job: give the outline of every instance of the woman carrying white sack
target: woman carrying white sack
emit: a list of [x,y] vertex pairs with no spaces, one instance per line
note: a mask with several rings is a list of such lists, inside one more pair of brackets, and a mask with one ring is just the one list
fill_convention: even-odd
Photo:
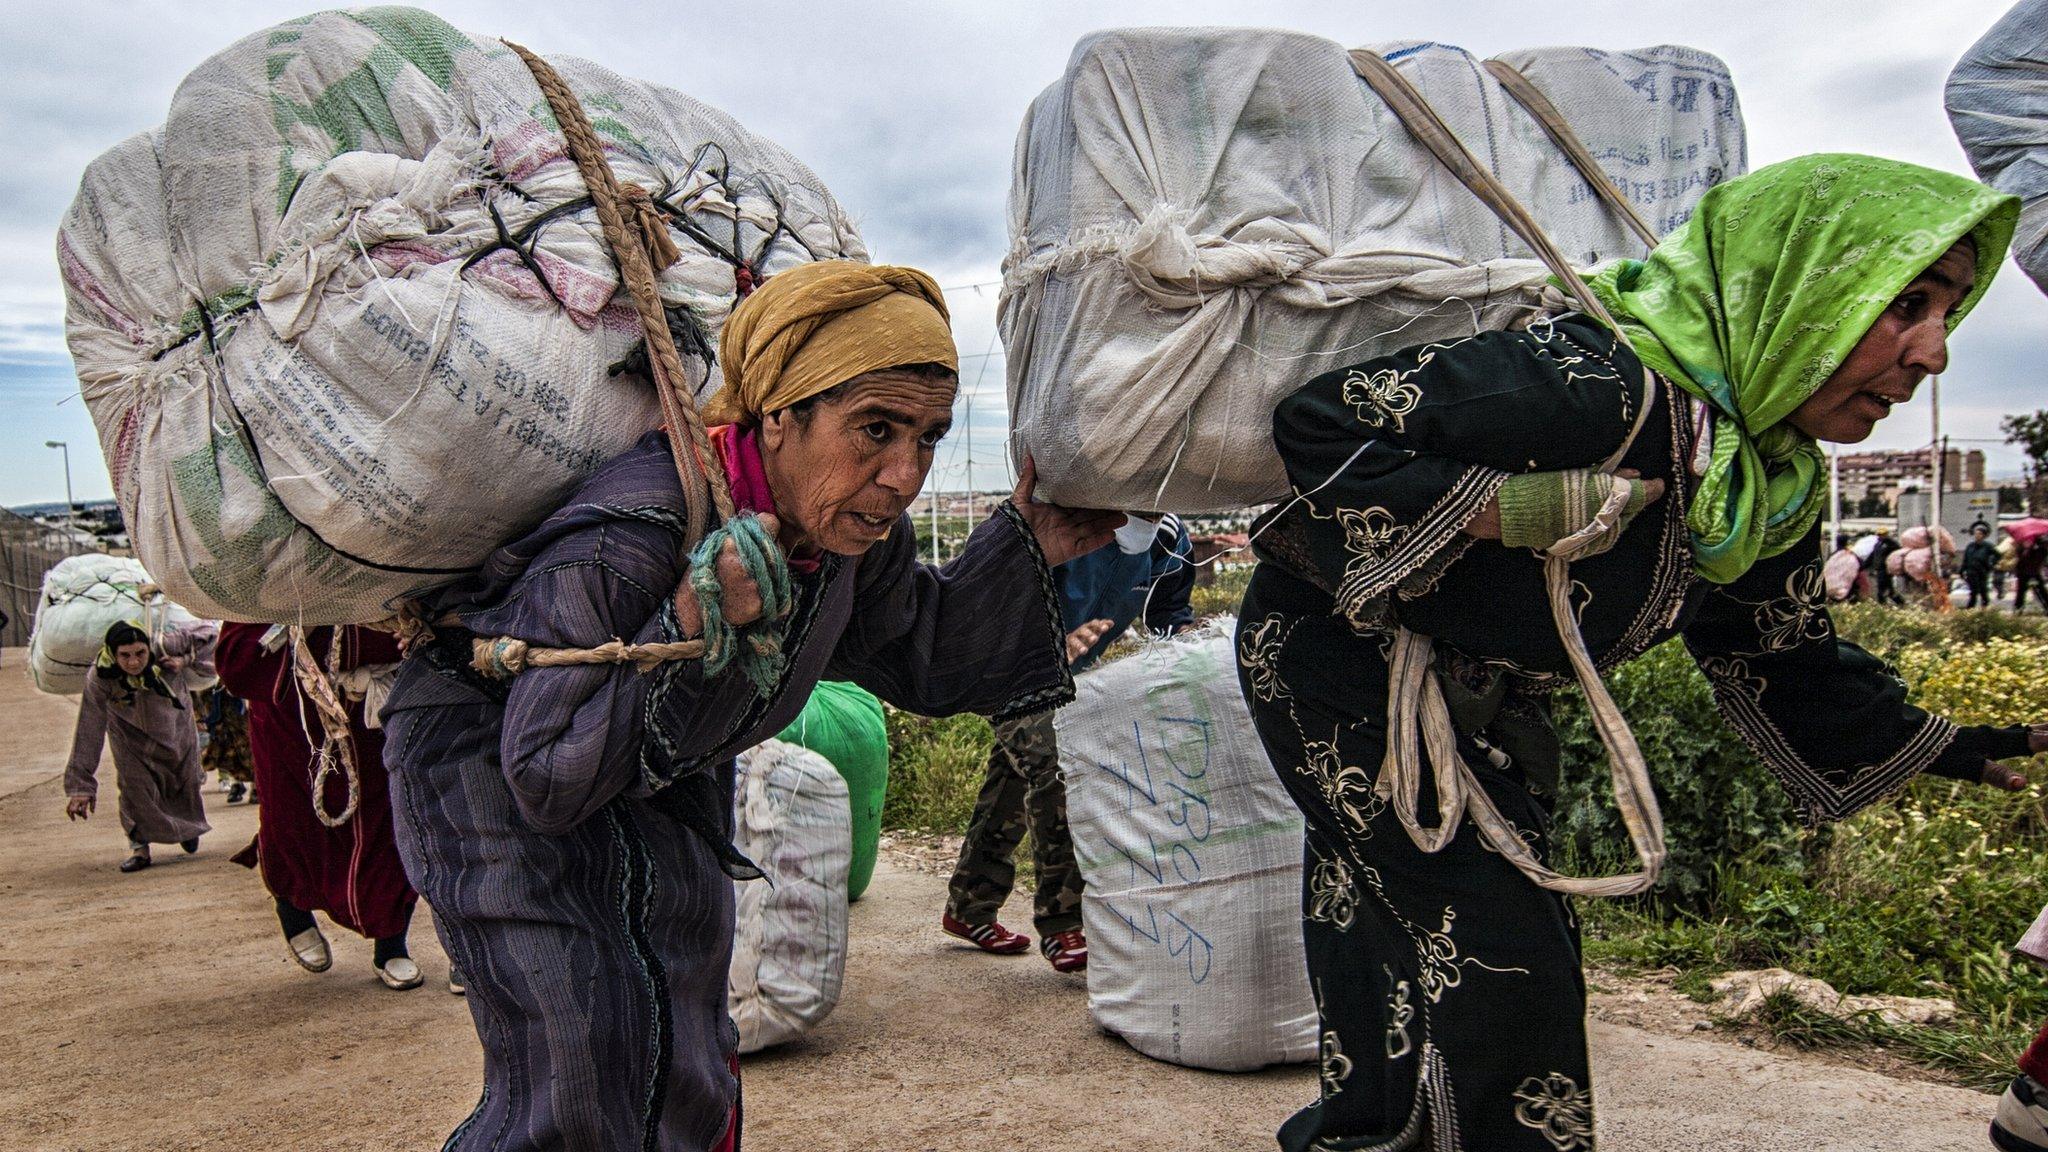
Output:
[[109,627],[101,653],[83,691],[71,756],[65,774],[66,814],[71,820],[88,820],[96,809],[98,766],[103,743],[111,743],[119,791],[118,817],[131,849],[119,870],[132,873],[151,866],[151,843],[177,843],[187,854],[197,852],[200,836],[209,831],[201,795],[203,772],[190,692],[210,678],[217,627],[207,622],[167,632],[158,647],[137,624],[122,622]]

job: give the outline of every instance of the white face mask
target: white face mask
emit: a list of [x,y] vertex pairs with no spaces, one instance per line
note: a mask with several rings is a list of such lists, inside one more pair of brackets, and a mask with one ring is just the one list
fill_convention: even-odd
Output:
[[1115,531],[1116,542],[1120,551],[1127,555],[1136,555],[1148,551],[1158,530],[1158,523],[1127,515],[1125,524]]

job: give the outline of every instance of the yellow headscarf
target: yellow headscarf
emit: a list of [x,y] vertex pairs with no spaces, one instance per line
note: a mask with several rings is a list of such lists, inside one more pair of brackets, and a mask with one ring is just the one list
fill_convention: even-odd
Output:
[[957,371],[958,359],[942,294],[932,278],[916,269],[842,261],[818,261],[780,272],[738,305],[725,325],[719,347],[725,385],[706,404],[705,420],[714,424],[757,424],[763,414],[788,407],[864,373],[910,364],[939,363]]

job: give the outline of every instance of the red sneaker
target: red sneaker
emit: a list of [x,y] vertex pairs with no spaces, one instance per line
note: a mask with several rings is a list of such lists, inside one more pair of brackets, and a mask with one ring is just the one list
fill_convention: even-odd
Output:
[[1040,951],[1056,971],[1064,973],[1085,971],[1088,961],[1087,944],[1082,930],[1077,928],[1055,933],[1040,940]]
[[1011,955],[1023,953],[1031,946],[1031,937],[1008,930],[996,922],[970,926],[947,913],[942,915],[942,928],[947,934],[966,941],[986,952],[1001,955]]

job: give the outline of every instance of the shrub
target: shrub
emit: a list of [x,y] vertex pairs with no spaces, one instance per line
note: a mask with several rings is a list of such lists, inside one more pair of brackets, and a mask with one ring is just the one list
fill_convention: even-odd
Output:
[[973,715],[930,720],[889,707],[886,711],[891,752],[889,786],[882,819],[884,828],[955,834],[965,830],[983,779],[986,759],[994,740],[988,721]]
[[[1858,1031],[1855,1038],[1894,1045],[1977,1086],[1994,1087],[2048,1011],[2048,987],[2029,965],[2013,962],[2009,949],[2048,898],[2048,842],[2039,793],[2014,797],[1958,781],[1924,777],[1895,799],[1805,839],[1802,853],[1758,853],[1704,869],[1711,882],[1684,904],[1582,901],[1592,957],[1646,966],[1683,965],[1696,978],[1718,969],[1777,965],[1826,980],[1843,992],[1948,996],[1959,1006],[1955,1027],[1887,1035]],[[1888,652],[1917,704],[1966,724],[2010,724],[2038,720],[2048,709],[2048,644],[2037,640],[1965,640],[2005,626],[1897,612],[1886,615],[1920,617],[1899,622],[1853,608],[1844,615],[1863,641]],[[1623,702],[1632,717],[1640,717],[1640,697]],[[2048,757],[2035,757],[2030,766],[2038,780]],[[1671,706],[1678,693],[1667,688],[1657,696]],[[1671,821],[1675,861],[1681,824]],[[1613,680],[1619,700],[1626,670]]]
[[[1608,688],[1630,722],[1650,768],[1665,821],[1668,857],[1658,891],[1661,899],[1677,907],[1700,908],[1710,904],[1718,870],[1730,859],[1755,860],[1797,869],[1801,865],[1800,836],[1789,797],[1718,715],[1709,685],[1679,641],[1674,639],[1607,675]],[[1564,856],[1581,868],[1614,861],[1627,846],[1626,831],[1615,807],[1606,752],[1593,727],[1582,695],[1575,689],[1557,694],[1553,711],[1562,746],[1562,769],[1553,830]]]

